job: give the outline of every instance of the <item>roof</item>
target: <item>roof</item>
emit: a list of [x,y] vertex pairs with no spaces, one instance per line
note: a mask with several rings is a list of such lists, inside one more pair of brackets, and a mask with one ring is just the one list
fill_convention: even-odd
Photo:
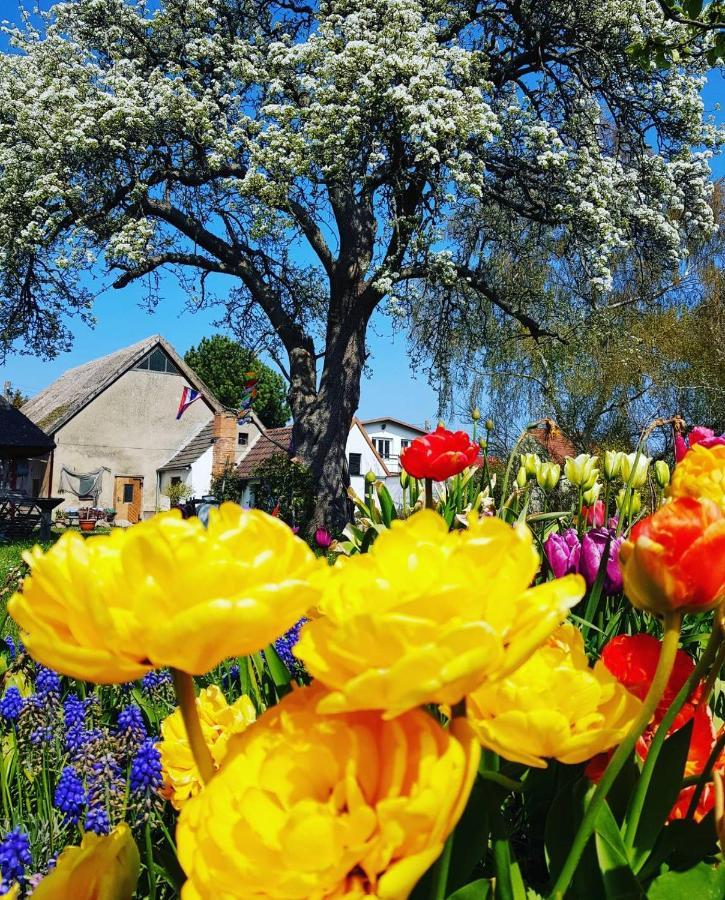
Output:
[[159,467],[158,471],[172,469],[187,468],[204,454],[213,444],[213,430],[214,422],[212,420],[207,423],[180,449],[162,466]]
[[577,455],[576,448],[569,438],[559,429],[553,421],[547,420],[544,424],[529,431],[529,435],[540,445],[554,462],[563,464],[565,457],[573,457]]
[[279,428],[267,429],[261,432],[260,436],[241,460],[236,471],[240,477],[246,479],[253,477],[254,470],[261,464],[266,462],[274,456],[280,454],[291,454],[292,427],[288,426]]
[[164,338],[159,335],[153,335],[143,340],[105,356],[68,370],[23,406],[21,411],[42,429],[52,435],[158,345],[165,351],[191,386],[200,391],[205,402],[215,413],[223,408],[211,392]]
[[18,409],[8,402],[4,397],[0,395],[0,458],[8,459],[34,457],[48,453],[56,447],[55,442]]
[[363,420],[359,420],[361,425],[365,426],[379,422],[389,422],[397,424],[406,428],[417,432],[422,435],[427,433],[426,429],[414,424],[389,416],[380,416]]

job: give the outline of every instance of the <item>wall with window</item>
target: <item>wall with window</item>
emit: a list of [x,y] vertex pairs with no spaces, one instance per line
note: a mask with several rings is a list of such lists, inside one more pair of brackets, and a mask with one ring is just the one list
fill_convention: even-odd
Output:
[[[196,400],[177,421],[176,416],[183,386],[190,384],[182,375],[148,369],[130,369],[83,409],[54,435],[57,444],[53,469],[53,494],[58,497],[57,490],[61,466],[65,465],[77,472],[86,473],[104,466],[111,470],[103,473],[99,507],[113,507],[114,475],[139,476],[143,478],[143,512],[145,516],[153,514],[159,502],[157,470],[213,417],[213,413],[203,399]],[[64,495],[64,506],[81,506],[74,495]]]
[[385,461],[387,468],[393,473],[397,474],[400,470],[399,459],[401,451],[424,432],[410,428],[400,423],[384,419],[366,423],[365,428],[375,448]]

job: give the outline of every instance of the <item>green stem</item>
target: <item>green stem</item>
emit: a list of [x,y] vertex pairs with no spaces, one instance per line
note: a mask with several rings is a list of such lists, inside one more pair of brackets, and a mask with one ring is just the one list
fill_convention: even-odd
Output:
[[203,783],[208,783],[215,773],[215,766],[209,749],[204,739],[198,714],[193,681],[191,676],[177,669],[171,669],[174,688],[184,723],[190,748]]
[[484,780],[490,781],[508,789],[514,792],[522,792],[526,790],[526,786],[523,782],[512,779],[497,772],[481,768],[478,772],[479,777]]
[[425,487],[425,509],[434,509],[433,494],[433,484],[432,479],[428,478],[424,479]]
[[151,836],[150,821],[147,820],[145,826],[145,841],[146,861],[148,876],[149,900],[155,900],[156,896],[156,887],[154,863]]
[[650,721],[665,691],[675,660],[680,634],[681,616],[679,612],[671,612],[665,615],[663,638],[656,670],[640,713],[612,757],[588,805],[567,857],[550,895],[553,898],[563,898],[575,873],[582,855],[593,832],[599,812],[610,790],[620,771],[633,752],[638,739]]
[[447,887],[453,844],[453,831],[449,836],[445,844],[441,854],[436,863],[432,875],[431,888],[429,896],[431,900],[445,900],[447,893]]
[[721,640],[717,655],[703,686],[700,702],[702,704],[707,704],[712,693],[716,681],[725,662],[725,642]]
[[725,731],[723,731],[713,747],[711,753],[703,770],[699,778],[685,817],[689,819],[693,817],[698,805],[703,791],[707,782],[711,780],[712,776],[712,771],[725,745]]
[[641,772],[630,801],[623,838],[626,847],[633,846],[642,811],[659,753],[669,730],[683,705],[691,695],[716,656],[722,636],[715,626],[705,651],[687,680],[674,699],[661,721],[650,745]]

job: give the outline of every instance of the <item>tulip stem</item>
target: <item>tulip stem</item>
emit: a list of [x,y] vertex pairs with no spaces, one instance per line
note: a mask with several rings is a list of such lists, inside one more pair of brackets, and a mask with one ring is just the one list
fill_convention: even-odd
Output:
[[433,494],[433,483],[431,478],[424,478],[425,488],[425,509],[434,509]]
[[690,819],[694,817],[696,811],[706,784],[712,780],[712,771],[720,756],[725,746],[725,732],[724,730],[715,743],[705,766],[701,774],[697,780],[696,786],[686,814],[686,818]]
[[479,768],[478,775],[483,780],[490,781],[503,787],[513,792],[524,792],[527,786],[522,782],[509,778],[501,773],[482,768]]
[[599,812],[612,786],[623,766],[634,750],[638,739],[650,721],[663,695],[674,665],[680,635],[681,617],[680,612],[667,612],[665,616],[663,638],[656,670],[640,712],[627,734],[613,755],[587,807],[566,859],[550,895],[554,898],[563,898],[575,873],[582,855],[593,832]]
[[639,777],[630,800],[624,836],[625,846],[632,848],[645,800],[660,751],[668,732],[681,708],[693,692],[717,655],[722,636],[719,629],[715,623],[706,649],[689,677],[672,702],[663,717],[650,745]]
[[171,671],[176,698],[180,709],[191,751],[203,783],[208,783],[215,773],[215,766],[210,752],[203,735],[197,709],[193,680],[190,675],[172,667]]
[[452,852],[454,831],[449,836],[437,861],[433,869],[431,883],[430,900],[445,900],[447,893],[447,886]]

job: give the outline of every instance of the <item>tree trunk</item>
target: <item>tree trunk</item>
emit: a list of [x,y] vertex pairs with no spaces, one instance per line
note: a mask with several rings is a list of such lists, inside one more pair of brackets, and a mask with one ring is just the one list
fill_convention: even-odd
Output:
[[314,390],[315,369],[314,359],[307,350],[290,353],[292,384],[289,399],[294,418],[293,435],[294,452],[311,470],[316,499],[311,528],[323,527],[337,535],[352,518],[353,508],[347,494],[349,483],[346,455],[346,444],[353,417],[359,404],[361,375],[365,359],[366,317],[357,316],[352,323],[349,318],[337,324],[330,324],[327,336],[324,366],[318,390]]

